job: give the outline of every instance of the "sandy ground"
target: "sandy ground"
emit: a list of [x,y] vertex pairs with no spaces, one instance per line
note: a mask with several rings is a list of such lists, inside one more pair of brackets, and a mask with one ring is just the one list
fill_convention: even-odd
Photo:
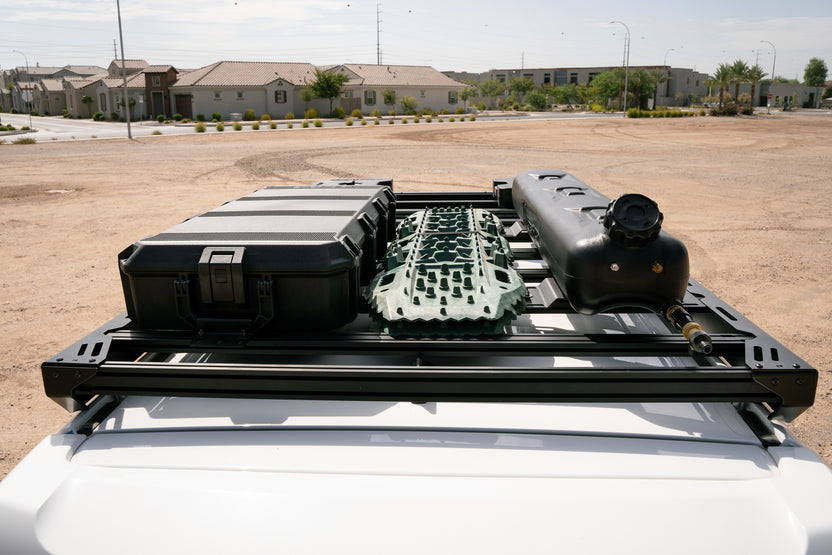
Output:
[[832,262],[832,115],[796,113],[749,118],[627,119],[483,123],[477,122],[251,132],[84,142],[0,146],[0,479],[37,443],[71,417],[43,394],[39,363],[125,309],[115,260],[118,252],[136,239],[162,231],[188,217],[267,184],[307,184],[329,177],[393,177],[397,190],[489,189],[491,180],[538,168],[564,169],[610,196],[637,191],[655,199],[666,216],[664,228],[684,241],[690,250],[693,276],[821,372],[815,405],[791,426],[804,443],[832,463],[832,347],[829,342],[832,319],[832,289],[827,285]]

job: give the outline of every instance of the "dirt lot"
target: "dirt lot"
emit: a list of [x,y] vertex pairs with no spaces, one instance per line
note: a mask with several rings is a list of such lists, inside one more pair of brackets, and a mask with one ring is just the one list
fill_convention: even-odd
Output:
[[822,372],[815,405],[792,425],[800,439],[832,463],[832,345],[832,292],[827,283],[832,264],[832,115],[799,113],[748,118],[647,120],[608,119],[487,123],[477,122],[249,132],[107,141],[0,145],[0,479],[41,439],[61,426],[70,415],[43,395],[39,363],[125,309],[115,260],[118,252],[134,240],[163,230],[188,217],[267,184],[306,184],[329,177],[393,177],[397,190],[490,188],[490,180],[537,168],[564,169],[610,196],[637,191],[655,199],[665,214],[665,229],[683,240],[690,250],[693,276]]

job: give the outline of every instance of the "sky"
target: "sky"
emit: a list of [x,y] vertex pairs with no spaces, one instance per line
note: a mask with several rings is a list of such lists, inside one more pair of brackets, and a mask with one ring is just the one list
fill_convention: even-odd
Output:
[[[625,25],[631,34],[629,65],[671,65],[711,74],[720,63],[741,59],[752,65],[757,62],[770,75],[774,63],[776,75],[803,80],[804,67],[813,56],[824,60],[832,73],[832,1],[808,0],[741,2],[704,0],[695,2],[611,1],[519,1],[392,0],[374,1],[334,0],[274,1],[264,0],[120,0],[125,57],[190,70],[221,60],[250,61],[310,62],[317,65],[378,62],[377,37],[383,64],[428,65],[442,71],[484,72],[493,69],[612,66],[624,63]],[[114,57],[119,35],[116,0],[4,0],[0,12],[0,70],[21,66],[95,65],[106,67]]]

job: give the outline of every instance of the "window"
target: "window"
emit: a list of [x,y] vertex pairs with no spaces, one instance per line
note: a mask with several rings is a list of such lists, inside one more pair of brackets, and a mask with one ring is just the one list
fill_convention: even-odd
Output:
[[376,91],[373,91],[369,90],[364,92],[364,103],[367,105],[375,105],[376,101]]
[[457,104],[457,91],[449,91],[448,94],[448,103],[451,104]]
[[697,78],[696,83],[696,85],[694,86],[698,87],[700,86],[700,82]]
[[524,73],[523,76],[524,79],[534,79],[534,74],[528,73]]
[[550,73],[545,73],[543,78],[543,82],[544,84],[548,84],[551,83],[551,77]]
[[344,91],[342,97],[345,98],[353,98],[354,94],[354,91],[350,90],[351,91]]
[[275,103],[286,103],[287,99],[286,91],[284,90],[275,90],[274,93],[274,99]]
[[237,91],[237,100],[242,100],[244,99],[244,95],[243,91]]
[[578,74],[576,73],[570,73],[569,82],[573,84],[578,84]]
[[425,98],[425,90],[420,90],[420,98]]
[[590,84],[594,78],[598,76],[600,74],[597,72],[590,72],[588,76],[588,79],[587,84]]
[[506,81],[506,76],[503,74],[497,74],[496,77],[500,83],[505,83]]
[[152,86],[155,87],[160,87],[161,85],[161,80],[160,76],[153,76],[152,79]]
[[221,100],[221,92],[219,91],[215,91],[214,94],[214,100]]

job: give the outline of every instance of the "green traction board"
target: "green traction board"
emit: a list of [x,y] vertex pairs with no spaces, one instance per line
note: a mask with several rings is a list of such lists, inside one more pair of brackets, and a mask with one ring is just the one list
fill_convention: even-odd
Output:
[[399,336],[458,336],[502,333],[504,326],[523,310],[526,293],[526,288],[519,274],[511,267],[513,255],[507,241],[501,235],[503,227],[498,218],[486,210],[456,207],[437,207],[414,213],[400,223],[396,237],[386,253],[386,270],[376,275],[367,288],[366,297],[376,318],[388,334]]

